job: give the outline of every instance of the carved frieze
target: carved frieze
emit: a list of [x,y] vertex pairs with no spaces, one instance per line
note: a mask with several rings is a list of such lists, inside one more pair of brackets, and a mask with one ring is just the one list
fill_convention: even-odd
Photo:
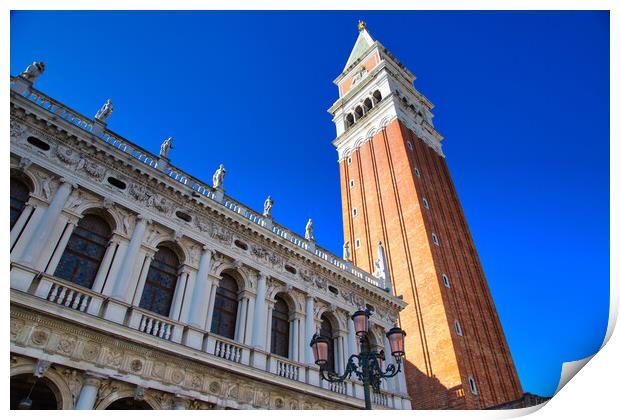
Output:
[[[63,365],[57,365],[40,358],[39,363],[50,369],[58,367],[58,372],[64,379],[74,401],[79,395],[87,370],[92,372],[101,367],[116,369],[121,375],[135,375],[150,381],[157,381],[164,386],[170,384],[193,390],[206,397],[231,402],[233,407],[249,407],[279,409],[293,409],[314,407],[321,402],[331,408],[346,408],[335,402],[325,401],[313,396],[251,379],[244,375],[223,371],[157,350],[143,347],[137,344],[63,321],[38,315],[33,317],[28,309],[11,309],[11,325],[14,331],[29,328],[36,332],[46,332],[46,338],[33,340],[44,344],[40,355],[61,355],[71,352],[76,356],[64,360]],[[160,409],[174,408],[174,395],[159,389],[149,389],[151,385],[122,382],[116,379],[102,379],[98,392],[95,407],[103,408],[116,399],[130,394],[141,398]],[[189,402],[189,407],[195,409],[212,408],[212,403],[205,401]],[[21,359],[19,355],[11,359],[12,366],[18,366]],[[18,351],[19,345],[11,350]],[[68,349],[82,349],[76,352]],[[77,366],[70,366],[73,360]],[[36,359],[29,363],[37,363]]]

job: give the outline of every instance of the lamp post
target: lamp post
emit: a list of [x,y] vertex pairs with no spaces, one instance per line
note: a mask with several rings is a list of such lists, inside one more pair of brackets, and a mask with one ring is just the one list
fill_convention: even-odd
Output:
[[391,348],[391,352],[396,361],[396,365],[390,363],[383,371],[383,363],[385,359],[385,351],[376,352],[371,350],[368,336],[370,311],[366,309],[357,311],[352,315],[356,336],[360,338],[361,348],[360,353],[351,355],[348,360],[344,373],[340,375],[327,369],[329,340],[319,334],[315,334],[312,339],[310,345],[313,351],[315,363],[319,365],[321,378],[329,382],[343,382],[354,374],[363,383],[365,404],[365,409],[371,409],[370,386],[376,393],[380,392],[381,379],[394,377],[401,371],[402,359],[404,355],[404,342],[405,332],[396,326],[386,333]]

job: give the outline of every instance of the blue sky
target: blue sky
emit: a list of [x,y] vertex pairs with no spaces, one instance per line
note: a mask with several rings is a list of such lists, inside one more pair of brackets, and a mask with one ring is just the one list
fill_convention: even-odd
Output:
[[445,136],[444,150],[525,391],[551,396],[557,386],[562,362],[583,358],[598,350],[606,330],[609,302],[609,17],[608,12],[344,12],[14,12],[11,16],[11,74],[16,75],[34,60],[44,60],[48,67],[36,87],[85,115],[93,116],[107,98],[112,98],[116,110],[108,122],[111,129],[154,153],[165,137],[174,136],[175,146],[170,155],[173,164],[208,182],[220,162],[228,169],[225,185],[229,195],[258,210],[269,193],[276,200],[273,212],[276,221],[302,234],[307,218],[313,217],[318,243],[339,254],[343,239],[337,155],[331,143],[336,132],[327,109],[338,97],[332,81],[340,74],[357,36],[357,19],[366,20],[370,34],[384,45],[417,76],[416,87],[435,104],[435,127]]

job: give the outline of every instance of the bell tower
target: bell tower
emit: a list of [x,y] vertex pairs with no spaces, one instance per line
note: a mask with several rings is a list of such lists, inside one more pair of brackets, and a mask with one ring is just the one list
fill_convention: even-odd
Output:
[[485,408],[520,398],[523,393],[495,307],[442,150],[442,137],[434,127],[431,102],[414,88],[415,76],[382,45],[371,37],[364,23],[360,21],[358,37],[342,73],[334,82],[338,86],[339,98],[329,110],[336,126],[337,136],[333,143],[337,150],[339,160],[345,241],[349,242],[350,258],[354,264],[370,272],[375,272],[375,262],[386,265],[394,294],[403,296],[408,305],[400,317],[400,324],[406,331],[406,380],[414,409],[466,409]]

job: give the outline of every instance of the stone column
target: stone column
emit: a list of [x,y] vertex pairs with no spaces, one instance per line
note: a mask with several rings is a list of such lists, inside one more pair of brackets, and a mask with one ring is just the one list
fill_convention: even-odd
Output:
[[109,296],[111,295],[117,281],[118,277],[119,270],[122,264],[127,250],[128,242],[124,237],[117,236],[118,244],[110,267],[109,274],[107,278],[108,280],[103,283],[103,287],[101,291],[102,294]]
[[305,327],[306,321],[305,316],[300,316],[300,318],[298,321],[298,332],[297,336],[298,340],[298,357],[297,361],[301,363],[306,363],[306,354],[310,349],[306,349],[306,343],[305,345],[306,337]]
[[43,216],[47,210],[47,205],[42,204],[35,196],[30,199],[32,200],[34,209],[33,209],[28,219],[22,221],[26,224],[25,225],[20,233],[16,229],[17,225],[13,227],[11,239],[11,261],[20,261],[25,249],[30,243],[34,232]]
[[147,251],[143,260],[142,268],[136,289],[133,298],[132,302],[132,306],[139,306],[141,299],[143,291],[150,267],[152,261],[154,256],[154,251]]
[[273,301],[268,301],[267,306],[267,316],[265,324],[267,333],[266,334],[266,349],[264,349],[268,352],[271,352],[271,335],[272,315],[273,309],[275,302]]
[[348,330],[347,339],[348,337],[348,356],[358,353],[357,343],[357,339],[354,326],[354,323],[351,317],[352,316],[348,316],[347,326]]
[[253,345],[258,348],[264,350],[266,349],[266,345],[265,341],[266,337],[265,331],[266,301],[266,275],[262,273],[259,273],[257,281],[257,290],[253,323]]
[[92,288],[94,292],[100,293],[103,289],[104,284],[107,277],[107,274],[110,269],[113,258],[118,245],[118,240],[116,236],[117,235],[113,235],[109,242],[94,282]]
[[211,326],[205,326],[208,312],[211,302],[212,283],[209,277],[210,268],[212,256],[212,251],[206,247],[203,247],[203,252],[201,258],[193,292],[188,317],[188,324],[198,329],[205,329]]
[[49,242],[51,234],[71,192],[74,187],[72,184],[61,178],[61,183],[56,191],[52,200],[33,232],[30,241],[25,247],[22,253],[22,261],[28,265],[39,261],[39,257],[43,249],[50,246]]
[[185,291],[189,274],[187,267],[183,267],[181,272],[178,277],[170,309],[169,318],[173,320],[178,321],[180,316],[181,308],[183,300],[183,296]]
[[292,354],[290,355],[293,361],[299,361],[299,325],[300,319],[297,313],[292,321],[292,329],[291,333],[292,337],[291,336],[292,346]]
[[245,292],[240,293],[236,324],[235,335],[235,341],[242,343],[244,342],[245,332],[246,319],[247,309],[247,298]]
[[134,288],[131,286],[137,284],[137,279],[132,279],[131,277],[138,253],[143,240],[148,220],[138,215],[138,220],[133,232],[122,263],[120,267],[112,293],[112,297],[127,303],[131,301],[131,297],[128,292]]
[[245,334],[243,343],[247,345],[252,345],[252,339],[254,332],[252,329],[255,312],[255,296],[251,293],[247,292],[247,305],[245,321]]
[[313,353],[310,349],[310,343],[313,336],[316,331],[314,319],[314,298],[309,295],[306,296],[305,309],[306,314],[305,323],[305,339],[303,345],[306,350],[305,354],[306,356],[305,360],[307,364],[313,366],[314,364],[314,358]]
[[173,399],[173,409],[176,410],[187,410],[190,401],[187,397],[180,395],[177,394]]
[[182,296],[181,309],[179,318],[179,322],[186,324],[188,319],[189,313],[191,306],[192,297],[194,293],[195,284],[196,280],[196,272],[192,267],[189,272],[187,277],[185,289]]
[[68,221],[63,232],[61,237],[54,251],[45,273],[53,275],[69,241],[71,235],[77,224],[77,221]]
[[206,323],[205,328],[206,331],[210,332],[212,323],[212,320],[214,308],[214,302],[216,297],[217,287],[219,286],[219,282],[213,282],[212,284],[209,303],[208,306],[208,310]]
[[[138,215],[138,220],[135,227],[130,241],[124,253],[124,256],[117,274],[113,279],[114,283],[111,287],[111,298],[107,303],[104,314],[105,319],[121,324],[125,322],[125,317],[128,307],[132,302],[134,298],[134,294],[139,278],[134,278],[134,270],[145,232],[148,220]],[[135,277],[141,277],[138,273]]]
[[98,375],[87,373],[85,376],[83,385],[76,403],[74,409],[77,410],[92,410],[97,399],[98,391],[102,381],[104,377]]
[[29,201],[25,206],[10,232],[10,247],[12,248],[15,244],[17,239],[24,228],[27,221],[34,210],[34,207]]

